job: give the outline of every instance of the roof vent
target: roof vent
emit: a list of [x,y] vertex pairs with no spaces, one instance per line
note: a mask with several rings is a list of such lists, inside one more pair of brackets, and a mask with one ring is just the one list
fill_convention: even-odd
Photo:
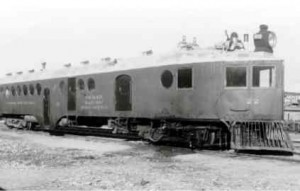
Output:
[[71,63],[67,63],[69,64],[64,64],[64,67],[69,68],[71,67]]
[[195,48],[200,46],[198,44],[197,42],[197,38],[195,37],[193,37],[193,41],[191,45],[191,46]]
[[32,69],[27,72],[31,73],[34,73],[35,71],[36,70]]
[[89,64],[89,60],[85,60],[87,61],[82,61],[81,64],[85,65]]
[[195,37],[193,37],[193,41],[192,43],[188,43],[186,39],[186,36],[183,36],[181,41],[177,44],[177,46],[179,49],[192,50],[199,48],[199,46],[197,42],[197,38]]
[[118,61],[117,59],[113,59],[113,61],[111,57],[104,57],[106,58],[102,58],[101,61],[106,62],[106,65],[111,66],[115,65],[119,62]]
[[109,62],[111,61],[111,57],[105,57],[101,59],[102,61]]
[[182,49],[186,47],[187,45],[186,37],[185,34],[182,38],[182,40],[178,43],[177,47],[178,45],[178,48]]
[[12,76],[12,73],[7,73],[6,76]]
[[118,60],[116,59],[115,59],[107,64],[112,65],[113,65],[117,64]]
[[142,55],[148,56],[153,54],[153,51],[152,50],[148,50],[141,53],[144,54]]
[[21,75],[24,73],[21,71],[20,71],[15,74]]
[[41,71],[45,70],[46,68],[47,63],[46,62],[42,62],[44,63],[41,63],[42,67]]

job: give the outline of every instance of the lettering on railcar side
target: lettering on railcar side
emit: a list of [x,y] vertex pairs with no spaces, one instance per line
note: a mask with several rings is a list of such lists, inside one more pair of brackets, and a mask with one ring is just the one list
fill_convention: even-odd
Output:
[[81,110],[104,110],[109,108],[107,107],[109,106],[105,105],[103,97],[100,93],[99,95],[89,95],[85,96],[85,98],[83,103],[84,104],[80,106]]
[[26,101],[15,101],[13,102],[6,102],[7,105],[34,105],[35,103],[36,102]]
[[246,100],[246,104],[249,105],[253,104],[256,105],[260,104],[260,100],[258,98],[254,98],[252,99],[250,98]]

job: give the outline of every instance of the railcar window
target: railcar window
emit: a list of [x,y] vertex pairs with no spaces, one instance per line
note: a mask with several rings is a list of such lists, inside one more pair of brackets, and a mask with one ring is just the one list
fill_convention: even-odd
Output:
[[40,84],[38,82],[36,85],[37,94],[40,95],[42,90],[42,88]]
[[31,84],[30,83],[29,90],[30,94],[33,95],[34,95],[34,86]]
[[171,87],[171,86],[173,82],[173,77],[172,73],[168,70],[167,70],[163,72],[161,76],[161,82],[164,87],[167,88]]
[[26,96],[28,93],[28,89],[26,85],[23,85],[23,94]]
[[65,87],[65,82],[63,81],[61,81],[59,85],[61,91],[64,91]]
[[17,95],[20,96],[21,95],[21,91],[22,91],[20,86],[17,86]]
[[178,72],[178,88],[191,88],[192,86],[192,69],[190,68],[186,68],[182,69],[179,69]]
[[92,90],[95,89],[95,83],[94,79],[90,78],[88,80],[88,90]]
[[16,95],[16,91],[14,86],[11,87],[11,92],[14,97]]
[[80,90],[84,90],[85,86],[84,81],[81,79],[79,79],[78,82],[78,86]]
[[227,67],[226,70],[226,87],[246,87],[247,70],[246,67]]
[[8,98],[10,96],[10,92],[8,87],[6,87],[5,94],[6,97]]
[[254,66],[253,69],[253,74],[252,83],[253,87],[274,87],[275,85],[275,67],[273,66]]

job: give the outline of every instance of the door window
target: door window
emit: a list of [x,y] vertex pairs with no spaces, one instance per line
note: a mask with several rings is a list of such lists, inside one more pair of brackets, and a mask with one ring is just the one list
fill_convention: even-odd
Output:
[[252,80],[252,86],[255,87],[267,87],[265,88],[271,87],[275,87],[275,67],[273,66],[254,66],[252,72],[253,73]]

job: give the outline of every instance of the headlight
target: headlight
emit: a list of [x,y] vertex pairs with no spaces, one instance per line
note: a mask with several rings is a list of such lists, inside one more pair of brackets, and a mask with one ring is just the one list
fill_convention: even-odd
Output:
[[270,31],[269,33],[268,40],[269,45],[273,48],[276,46],[277,42],[277,38],[275,33]]

